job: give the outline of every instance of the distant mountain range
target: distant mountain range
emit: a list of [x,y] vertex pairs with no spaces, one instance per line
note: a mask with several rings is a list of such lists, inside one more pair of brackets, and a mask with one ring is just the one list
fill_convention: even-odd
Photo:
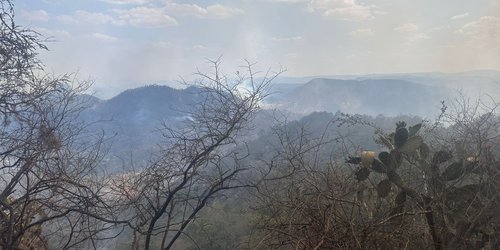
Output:
[[303,84],[315,79],[321,78],[326,79],[354,80],[377,79],[393,79],[406,80],[425,85],[434,84],[467,84],[469,85],[475,83],[497,83],[500,79],[500,71],[490,70],[476,70],[474,71],[470,71],[454,73],[431,72],[409,73],[376,74],[354,75],[325,75],[298,77],[278,76],[273,82],[283,84]]
[[[279,77],[272,85],[270,96],[265,101],[264,109],[282,109],[297,117],[316,111],[356,113],[375,116],[380,114],[391,116],[403,114],[418,115],[432,120],[439,111],[441,100],[450,100],[456,93],[456,89],[463,89],[466,94],[488,93],[496,100],[500,100],[500,71],[475,71],[455,74],[431,73],[352,76],[312,78],[308,77],[296,78]],[[161,140],[159,133],[155,133],[162,123],[175,126],[187,118],[186,111],[190,111],[200,98],[200,90],[194,87],[183,89],[176,89],[165,86],[151,85],[125,91],[109,100],[103,100],[90,96],[85,97],[91,108],[82,113],[82,119],[93,124],[91,129],[102,130],[114,145],[112,154],[123,155],[132,149],[141,149],[146,153]],[[268,125],[267,119],[256,119],[256,123]]]
[[483,70],[458,73],[439,73],[435,72],[425,73],[393,74],[356,75],[327,76],[317,77],[278,77],[272,88],[273,95],[267,100],[268,107],[274,107],[304,114],[314,111],[320,111],[356,113],[372,115],[382,114],[387,115],[410,114],[430,117],[439,112],[440,101],[450,102],[461,92],[465,95],[474,98],[488,96],[495,100],[500,100],[500,71]]
[[327,79],[313,79],[307,83],[297,87],[290,91],[279,99],[273,100],[275,107],[306,114],[316,111],[324,111],[366,114],[375,116],[380,114],[389,115],[410,114],[424,116],[431,110],[435,108],[439,112],[439,101],[448,98],[449,90],[443,87],[427,86],[403,80],[385,79],[349,80]]

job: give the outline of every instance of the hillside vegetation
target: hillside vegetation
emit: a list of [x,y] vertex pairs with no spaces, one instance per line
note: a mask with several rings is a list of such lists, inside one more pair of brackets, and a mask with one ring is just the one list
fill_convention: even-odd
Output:
[[75,80],[69,75],[56,76],[47,72],[38,56],[38,51],[47,49],[38,32],[16,25],[11,0],[0,1],[0,249],[25,249],[500,249],[500,119],[497,99],[494,91],[476,98],[472,92],[454,92],[454,85],[463,86],[463,81],[476,80],[486,89],[498,89],[495,81],[500,79],[498,72],[482,71],[452,74],[435,73],[361,76],[286,78],[280,76],[284,70],[258,75],[250,62],[233,75],[222,73],[220,59],[208,61],[211,71],[197,73],[197,81],[184,83],[189,87],[182,89],[151,85],[125,91],[109,100],[103,100],[87,94],[93,82]]

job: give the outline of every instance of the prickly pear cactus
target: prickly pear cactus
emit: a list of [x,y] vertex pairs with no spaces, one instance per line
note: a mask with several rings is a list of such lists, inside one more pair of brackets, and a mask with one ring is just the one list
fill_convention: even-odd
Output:
[[[422,137],[418,135],[419,131],[423,124],[417,124],[407,128],[407,124],[404,122],[398,122],[396,126],[395,132],[387,136],[380,136],[379,141],[389,149],[388,151],[383,151],[378,153],[377,158],[374,151],[362,151],[359,157],[349,157],[345,162],[352,164],[358,164],[359,166],[355,173],[356,179],[360,182],[368,180],[372,171],[379,174],[381,178],[389,172],[397,170],[403,162],[403,157],[406,156],[428,155],[429,148],[423,141]],[[397,189],[391,189],[392,183],[389,179],[385,179],[380,182],[376,189],[381,198],[387,198],[392,191]]]
[[[391,200],[392,207],[389,214],[394,215],[403,212],[409,200],[412,199],[428,210],[427,215],[432,218],[428,223],[435,236],[433,240],[445,245],[456,246],[457,242],[461,242],[467,246],[474,248],[485,245],[488,240],[495,237],[500,238],[500,233],[491,225],[495,219],[497,228],[500,223],[500,216],[497,209],[500,204],[500,163],[492,161],[490,156],[487,161],[476,155],[468,155],[463,149],[456,153],[446,148],[432,152],[431,147],[425,143],[423,137],[419,134],[422,127],[421,123],[408,127],[405,122],[397,122],[395,131],[387,136],[381,135],[376,141],[387,148],[387,151],[381,151],[377,155],[371,151],[365,151],[358,157],[351,157],[345,162],[360,165],[355,174],[358,182],[374,185],[378,198],[384,200]],[[409,168],[414,168],[418,174],[407,175]],[[423,184],[419,186],[411,185],[416,180]],[[440,228],[437,233],[434,228]]]

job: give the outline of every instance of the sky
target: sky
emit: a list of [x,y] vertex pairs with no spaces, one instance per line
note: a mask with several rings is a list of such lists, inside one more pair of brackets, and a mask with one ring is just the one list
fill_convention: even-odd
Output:
[[222,69],[229,73],[236,71],[247,60],[256,63],[257,70],[286,68],[285,76],[295,76],[427,72],[458,72],[483,69],[500,70],[500,0],[203,0],[14,0],[18,24],[30,27],[49,39],[48,46],[50,50],[39,54],[48,72],[56,74],[74,73],[75,78],[94,81],[93,90],[98,97],[108,98],[126,89],[149,84],[172,84],[182,78],[191,79],[196,71],[209,72],[207,60],[221,57]]

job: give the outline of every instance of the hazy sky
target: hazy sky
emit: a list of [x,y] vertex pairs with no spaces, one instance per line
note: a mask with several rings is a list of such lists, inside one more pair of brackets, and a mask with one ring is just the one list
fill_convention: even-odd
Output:
[[48,43],[51,52],[43,52],[42,57],[49,71],[55,73],[78,72],[78,78],[95,80],[95,88],[98,96],[109,97],[124,89],[146,84],[178,80],[180,75],[188,79],[197,68],[205,69],[205,59],[223,56],[223,64],[230,70],[243,63],[243,58],[258,63],[259,68],[279,68],[279,64],[287,69],[286,76],[383,73],[437,71],[450,72],[483,69],[500,70],[500,0],[269,0],[43,0],[15,0],[17,19],[20,24],[27,25],[56,41]]

